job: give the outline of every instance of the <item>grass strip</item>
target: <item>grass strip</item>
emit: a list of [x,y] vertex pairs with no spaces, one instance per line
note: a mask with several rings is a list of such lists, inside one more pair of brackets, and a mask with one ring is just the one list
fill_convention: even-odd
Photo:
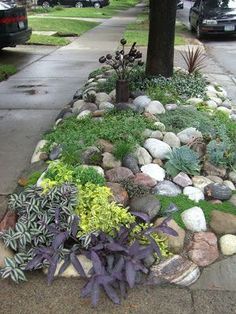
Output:
[[32,34],[30,39],[27,43],[27,44],[34,45],[39,45],[56,46],[64,46],[70,43],[71,42],[67,39],[53,36],[34,34]]
[[16,67],[12,65],[8,65],[0,64],[0,81],[2,81],[8,79],[8,77],[16,73],[17,71]]
[[66,33],[70,34],[73,33],[79,35],[80,35],[98,25],[99,23],[83,21],[74,20],[66,19],[52,19],[44,17],[40,18],[35,18],[31,17],[30,19],[29,17],[29,22],[30,28],[31,26],[34,31],[53,31]]

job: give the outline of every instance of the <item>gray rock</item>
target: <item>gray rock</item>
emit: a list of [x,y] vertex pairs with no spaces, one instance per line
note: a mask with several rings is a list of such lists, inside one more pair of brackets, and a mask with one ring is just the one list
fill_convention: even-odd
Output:
[[165,107],[166,110],[169,111],[173,111],[177,109],[178,107],[178,105],[176,104],[166,104]]
[[214,263],[206,268],[204,268],[201,276],[197,282],[192,286],[191,285],[191,289],[196,290],[202,290],[200,289],[207,290],[205,289],[210,290],[232,291],[236,291],[236,284],[235,286],[236,278],[236,271],[235,273],[236,265],[236,255],[227,258]]
[[179,147],[181,146],[180,141],[180,139],[172,132],[167,132],[164,136],[163,141],[169,145],[169,146],[173,148],[175,147]]
[[236,207],[236,194],[233,194],[229,200],[230,203]]
[[181,194],[181,189],[177,185],[170,181],[166,180],[164,180],[156,185],[156,186],[153,190],[154,193],[158,195],[172,196],[176,196],[180,194]]
[[55,160],[59,158],[63,150],[61,145],[56,145],[58,146],[55,146],[52,150],[49,155],[49,159],[51,160]]
[[150,102],[149,103],[145,108],[145,111],[150,113],[153,114],[163,114],[165,113],[165,109],[163,105],[159,101],[155,100]]
[[192,181],[189,176],[185,173],[184,172],[180,172],[178,175],[173,178],[173,182],[184,188],[188,186],[192,185]]
[[208,185],[204,188],[204,193],[208,198],[222,200],[229,200],[232,195],[232,190],[227,186],[223,184],[213,183],[212,183]]
[[79,112],[82,107],[83,107],[84,105],[85,107],[87,102],[82,99],[78,99],[80,100],[75,101],[72,108],[73,112]]
[[133,102],[136,107],[139,107],[144,108],[148,106],[148,105],[151,101],[151,100],[148,96],[144,95],[143,95],[136,97]]
[[163,135],[161,131],[157,130],[156,131],[152,131],[149,137],[152,138],[162,140],[163,139]]
[[150,194],[144,196],[132,198],[130,201],[130,209],[131,211],[140,212],[147,214],[150,218],[150,220],[153,220],[158,214],[160,210],[161,206],[160,201],[154,195]]
[[138,164],[142,166],[143,165],[144,165],[148,164],[152,162],[152,158],[151,156],[146,149],[140,146],[135,150],[134,154],[136,157],[138,161]]
[[226,180],[225,181],[224,179],[223,184],[227,186],[233,191],[235,191],[235,186],[232,181]]
[[229,172],[229,179],[234,183],[236,183],[236,171],[233,171]]
[[86,102],[78,108],[77,106],[77,108],[73,108],[73,113],[77,114],[77,115],[86,110],[90,110],[88,111],[93,112],[97,110],[98,108],[94,103],[90,103]]
[[101,104],[100,102],[99,109],[100,110],[109,110],[114,108],[114,105],[112,103],[108,102],[102,102]]
[[153,158],[162,159],[160,160],[166,159],[171,151],[171,149],[169,145],[168,144],[156,139],[150,138],[145,141],[144,146],[149,152],[152,156]]
[[222,184],[223,183],[223,179],[217,176],[212,175],[208,175],[210,176],[205,177],[215,183],[219,183]]
[[90,115],[91,113],[91,111],[89,110],[85,110],[81,112],[77,117],[78,121],[80,119],[82,119]]
[[67,108],[63,108],[57,116],[55,120],[56,121],[59,119],[63,119],[72,115],[72,109],[69,107],[65,107]]
[[111,102],[111,97],[107,94],[103,92],[99,92],[101,93],[97,93],[96,96],[96,103],[99,107],[101,103],[106,102]]
[[202,138],[202,133],[195,128],[191,127],[189,128],[187,128],[177,134],[178,138],[180,139],[181,143],[186,144],[187,144],[196,138]]
[[83,164],[92,165],[100,165],[102,161],[102,154],[100,150],[95,146],[90,146],[92,147],[87,147],[85,151],[83,152],[81,157],[82,161]]
[[116,167],[120,167],[121,165],[121,161],[117,160],[116,159],[111,153],[107,152],[106,152],[104,153],[103,154],[102,165],[104,169],[111,169]]
[[188,286],[194,283],[198,279],[200,275],[200,271],[198,266],[189,260],[179,255],[174,255],[174,256],[158,264],[151,267],[151,271],[149,276],[149,280],[153,285],[157,285],[167,283],[174,284],[182,286]]
[[217,234],[236,234],[236,215],[235,215],[228,213],[222,212],[218,210],[212,210],[210,216],[211,214],[210,225],[211,229]]
[[122,160],[122,166],[128,168],[135,174],[139,172],[140,172],[139,166],[138,165],[138,161],[136,157],[132,154],[127,154]]

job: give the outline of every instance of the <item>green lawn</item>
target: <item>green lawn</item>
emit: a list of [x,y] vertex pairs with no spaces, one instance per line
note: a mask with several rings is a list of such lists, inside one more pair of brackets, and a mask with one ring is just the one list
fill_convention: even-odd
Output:
[[116,14],[121,10],[123,10],[128,9],[128,8],[133,6],[139,2],[139,0],[110,0],[110,5],[100,9],[96,9],[92,7],[88,8],[56,8],[58,7],[52,8],[47,9],[49,10],[41,9],[41,8],[31,11],[34,13],[47,13],[52,16],[65,17],[73,17],[94,18],[109,18]]
[[15,66],[11,65],[6,65],[0,64],[0,81],[6,80],[9,76],[15,74],[17,71]]
[[64,38],[57,37],[53,36],[44,35],[32,34],[30,40],[26,43],[29,44],[41,45],[56,46],[64,46],[70,43],[70,41]]
[[34,31],[52,31],[61,32],[64,34],[69,33],[69,34],[73,33],[79,35],[80,35],[94,27],[98,25],[98,23],[91,22],[81,21],[66,19],[52,19],[44,17],[40,18],[35,18],[31,17],[30,19],[29,17],[29,22],[30,28],[31,26]]
[[[128,43],[131,44],[134,42],[137,42],[139,46],[147,46],[148,42],[148,35],[149,27],[148,14],[149,13],[145,12],[141,14],[137,18],[136,22],[129,25],[128,26],[125,32],[124,36]],[[188,32],[187,28],[182,24],[178,22],[177,21],[176,26],[175,45],[183,45],[187,43],[187,41],[185,37]]]

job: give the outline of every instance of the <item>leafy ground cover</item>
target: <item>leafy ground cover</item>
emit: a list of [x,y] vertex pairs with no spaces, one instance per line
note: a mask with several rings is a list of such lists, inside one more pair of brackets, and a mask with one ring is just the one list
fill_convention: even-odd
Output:
[[213,210],[218,210],[225,213],[229,213],[235,215],[236,211],[236,207],[232,205],[232,203],[225,201],[224,203],[220,204],[214,204],[214,207],[210,202],[205,200],[201,200],[197,203],[191,200],[186,196],[182,194],[175,197],[158,196],[159,201],[160,200],[163,212],[171,203],[176,205],[179,210],[176,212],[172,214],[172,218],[183,228],[185,228],[185,226],[182,220],[181,215],[184,211],[195,206],[202,208],[207,222],[208,224],[210,221],[210,215]]
[[110,5],[101,9],[87,8],[64,8],[60,7],[50,8],[48,9],[38,8],[32,11],[34,14],[38,14],[47,13],[53,16],[64,17],[71,17],[92,18],[109,18],[116,14],[121,10],[125,10],[133,6],[139,2],[138,0],[110,0]]
[[29,44],[42,45],[46,45],[51,46],[49,45],[56,46],[64,46],[70,43],[70,42],[68,39],[64,38],[62,38],[54,36],[42,35],[36,34],[32,34],[30,40],[26,43]]
[[8,77],[16,73],[17,70],[16,69],[13,65],[6,65],[0,64],[0,81],[6,80]]
[[[148,17],[148,13],[147,12],[139,15],[135,23],[131,23],[126,29],[124,36],[129,44],[133,44],[131,43],[136,42],[141,46],[147,46],[148,42],[149,21]],[[188,30],[187,29],[184,25],[177,21],[176,23],[175,38],[175,45],[182,45],[187,44],[188,40],[187,42],[186,35],[188,34]]]
[[132,151],[136,144],[142,143],[143,139],[142,132],[149,127],[154,127],[152,122],[151,122],[146,118],[130,111],[125,113],[113,111],[107,114],[102,121],[96,123],[89,117],[79,120],[74,117],[67,119],[52,132],[45,135],[45,139],[49,141],[47,148],[49,152],[56,143],[62,145],[63,149],[62,156],[62,160],[70,164],[76,164],[81,161],[81,154],[86,148],[86,147],[94,145],[100,139],[104,139],[110,141],[114,144],[114,154],[119,160],[126,154]]

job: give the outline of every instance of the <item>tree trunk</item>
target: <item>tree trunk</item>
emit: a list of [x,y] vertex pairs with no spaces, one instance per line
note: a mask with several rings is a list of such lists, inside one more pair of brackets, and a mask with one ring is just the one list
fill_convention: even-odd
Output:
[[149,36],[147,56],[146,65],[146,75],[161,75],[165,77],[171,77],[173,73],[174,53],[175,26],[176,14],[176,0],[150,0],[149,27]]

